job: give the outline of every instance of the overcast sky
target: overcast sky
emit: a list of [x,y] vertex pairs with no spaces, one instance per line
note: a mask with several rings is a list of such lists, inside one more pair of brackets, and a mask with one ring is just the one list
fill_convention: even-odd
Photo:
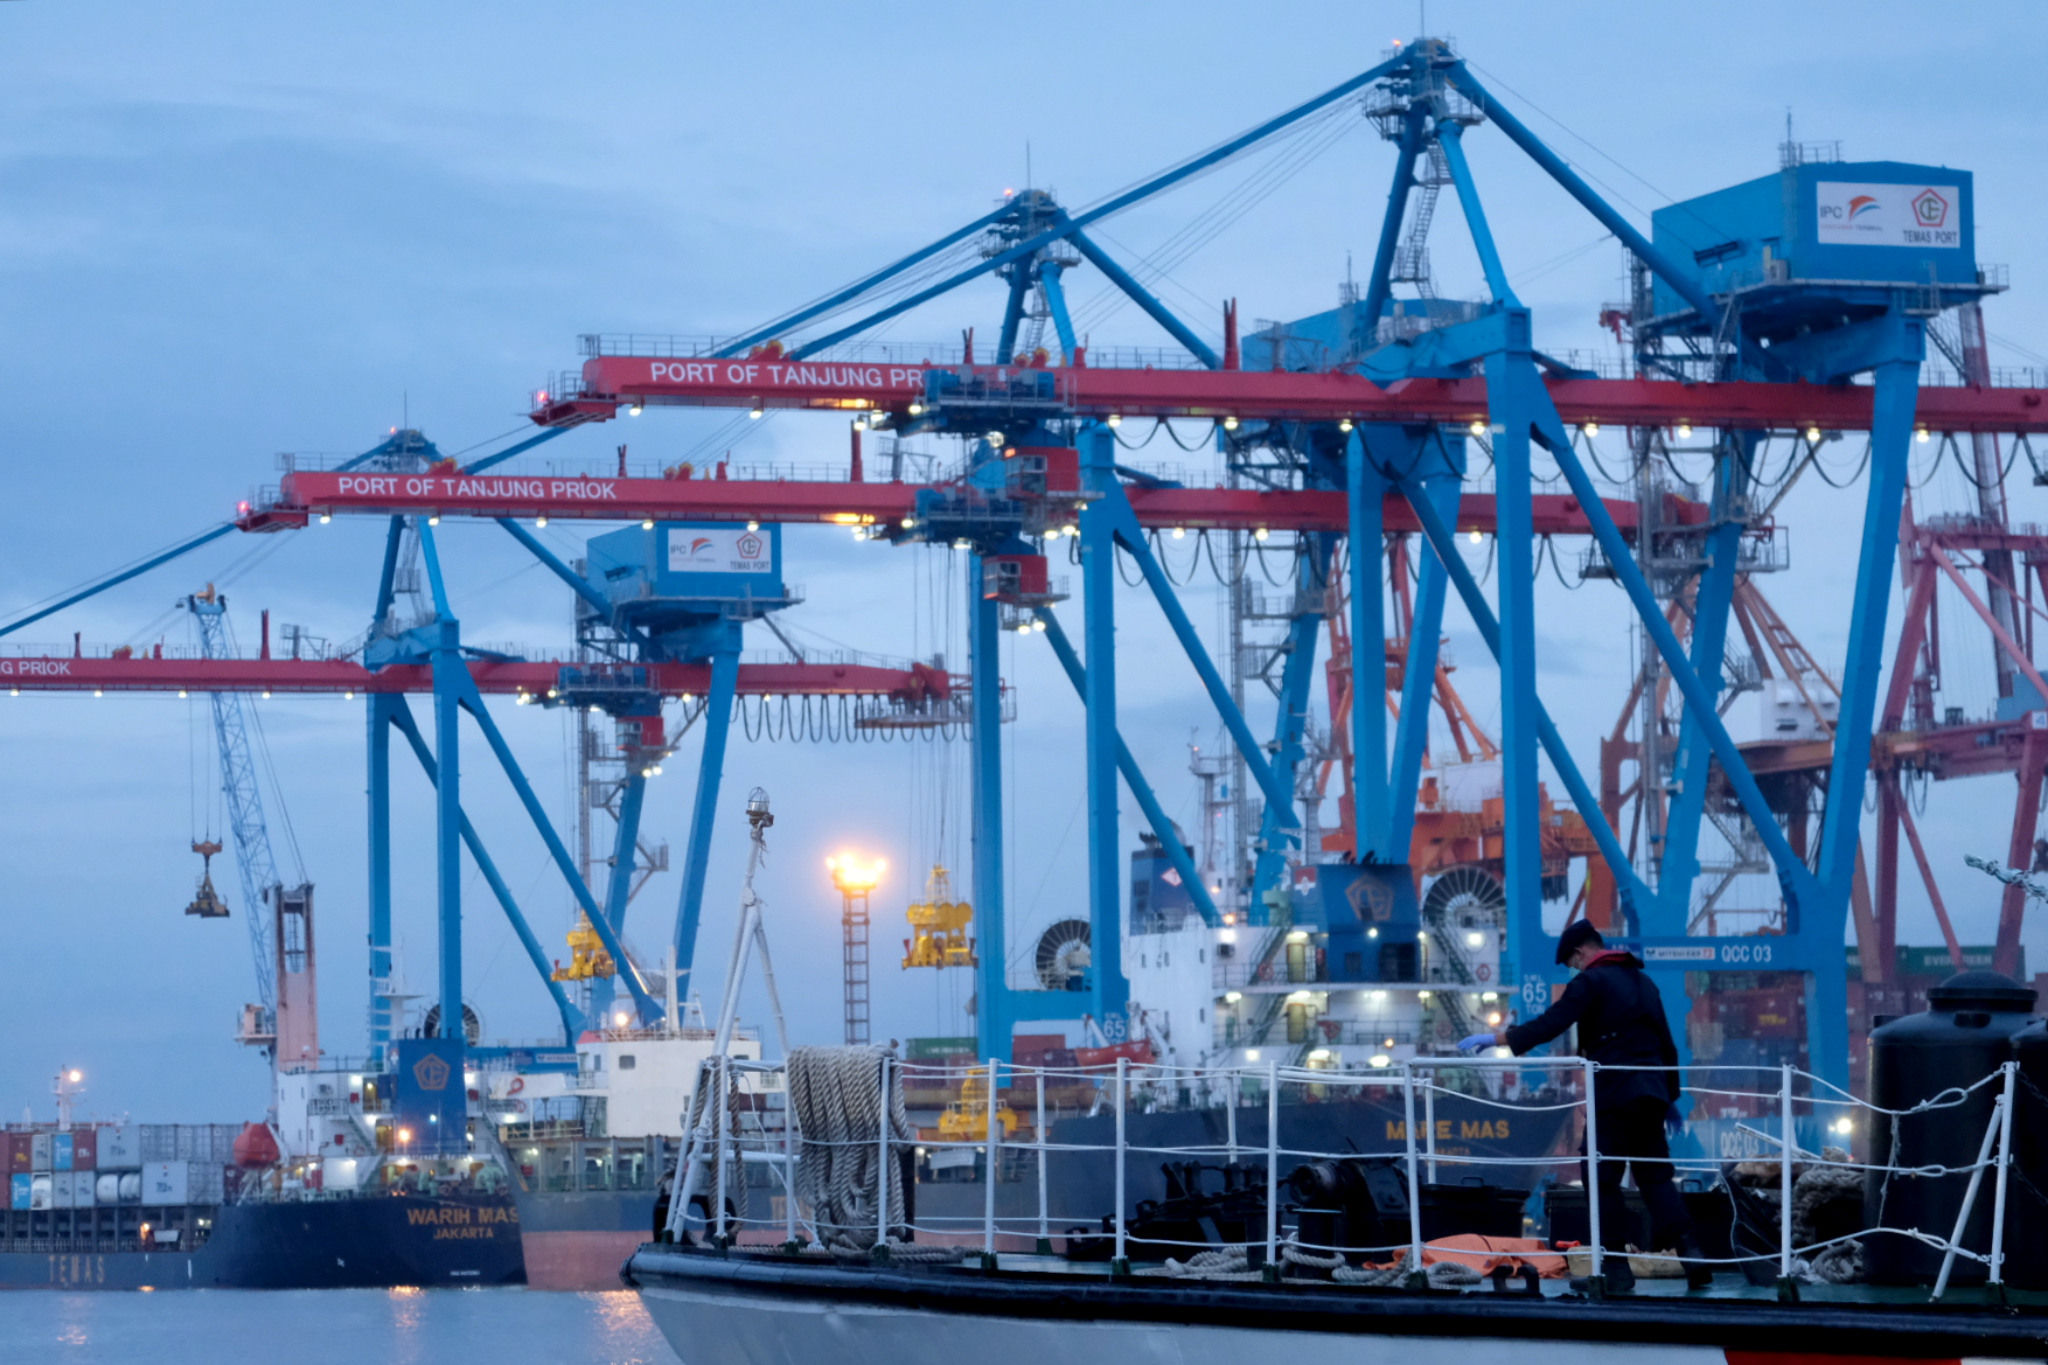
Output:
[[[11,401],[0,431],[0,620],[214,521],[277,472],[276,453],[351,455],[408,420],[453,453],[520,430],[526,392],[573,364],[582,331],[726,332],[769,317],[984,212],[1002,191],[1031,181],[1083,204],[1369,66],[1420,23],[1414,3],[940,5],[124,4],[0,4],[0,365]],[[1518,4],[1431,0],[1426,14],[1529,123],[1634,213],[1774,170],[1789,108],[1801,140],[1841,140],[1848,156],[1955,164],[1976,172],[1979,259],[2011,265],[2013,291],[1989,305],[1994,364],[2042,364],[2048,146],[2031,93],[2047,49],[2037,4],[1980,4],[1941,15],[1913,3]],[[0,1113],[47,1112],[48,1077],[62,1064],[91,1070],[89,1110],[191,1120],[259,1116],[264,1074],[227,1039],[252,982],[242,922],[186,919],[214,769],[205,710],[172,698],[0,697],[0,957],[9,971]],[[761,784],[782,816],[763,886],[797,1036],[832,1038],[839,1022],[836,912],[822,858],[843,845],[888,857],[893,881],[877,901],[877,961],[891,959],[909,882],[934,858],[967,875],[957,746],[735,744],[723,813]],[[1298,317],[1333,305],[1350,256],[1369,257],[1391,151],[1362,120],[1261,198],[1241,193],[1257,161],[1107,224],[1110,249],[1139,259],[1213,205],[1246,210],[1159,285],[1168,301],[1211,334],[1231,296],[1249,319]],[[219,544],[8,641],[187,644],[175,597],[220,582],[247,643],[260,609],[339,642],[366,627],[382,523],[342,518],[324,529]],[[358,1052],[365,1036],[362,706],[335,698],[266,703],[262,721],[303,866],[319,887],[323,1026],[330,1051]],[[1006,647],[1020,718],[1010,732],[1014,941],[1083,908],[1079,708],[1040,640]],[[807,527],[787,535],[789,574],[809,595],[786,621],[809,644],[909,657],[956,649],[963,565],[952,553],[856,545],[842,532]],[[1495,133],[1467,139],[1508,268],[1547,349],[1601,348],[1598,305],[1624,295],[1620,250]],[[1544,582],[1543,684],[1585,767],[1626,693],[1631,662],[1618,592]],[[466,639],[562,648],[569,640],[569,597],[492,526],[445,524],[442,535]],[[1193,816],[1184,745],[1214,731],[1152,608],[1124,599],[1122,724],[1174,814]],[[1820,659],[1840,660],[1861,495],[1806,481],[1784,505],[1794,567],[1764,588]],[[1994,779],[1933,791],[1923,825],[1964,939],[1989,941],[1997,899],[1960,855],[2003,853],[2010,785]],[[480,879],[468,877],[466,972],[493,1035],[537,1037],[549,1005]],[[476,743],[465,798],[538,930],[558,943],[570,902]],[[620,440],[649,464],[725,449],[718,415],[654,413],[559,439],[528,467],[603,468]],[[425,782],[400,781],[399,918],[405,980],[433,988],[432,874]],[[967,1032],[965,978],[877,973],[877,1033]],[[502,722],[559,822],[572,818],[563,717],[503,707]],[[841,424],[794,414],[747,428],[733,459],[821,464],[844,458]],[[730,819],[711,868],[700,977],[715,1001],[744,852]],[[985,284],[895,323],[890,340],[941,341],[1000,322],[1000,288]],[[1077,270],[1069,287],[1095,345],[1162,341],[1136,309],[1092,305],[1101,280]],[[647,829],[681,855],[693,763],[689,747],[653,786]],[[1447,626],[1467,697],[1485,722],[1498,713],[1480,642],[1455,610]],[[1442,294],[1476,297],[1481,279],[1446,202],[1434,253]],[[654,955],[669,935],[680,877],[669,871],[634,906],[629,937]],[[1980,710],[1991,671],[1983,642],[1957,636],[1947,682]],[[1959,507],[1968,491],[1952,471],[1923,469],[1922,507]],[[1902,939],[1933,940],[1923,896],[1909,882]],[[2014,519],[2040,519],[2040,490],[2014,482]],[[1190,609],[1214,636],[1216,592],[1200,587]],[[1131,458],[1211,465],[1158,443]],[[559,522],[545,534],[565,554],[585,537]]]

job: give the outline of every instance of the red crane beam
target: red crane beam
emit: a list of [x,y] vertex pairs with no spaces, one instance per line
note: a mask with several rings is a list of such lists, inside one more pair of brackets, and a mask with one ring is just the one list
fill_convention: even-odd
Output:
[[[128,656],[0,657],[0,685],[12,692],[76,692],[83,691],[296,693],[300,694],[425,693],[432,691],[431,669],[425,664],[394,664],[374,671],[350,660],[165,658],[136,653]],[[765,696],[922,696],[965,683],[933,669],[833,663],[741,664],[738,693]],[[468,666],[480,690],[486,694],[543,696],[558,683],[565,662],[472,660]],[[645,669],[650,689],[665,696],[704,695],[710,688],[709,664],[652,663],[630,667]]]
[[[1405,379],[1384,387],[1355,373],[1177,369],[1100,369],[1078,366],[1051,370],[1060,404],[1082,417],[1172,417],[1464,424],[1489,420],[1484,379]],[[602,356],[584,362],[581,394],[557,398],[541,393],[531,416],[541,426],[609,419],[626,404],[855,410],[880,409],[903,412],[925,396],[925,374],[936,368],[996,384],[1031,372],[1021,367],[862,364],[857,362]],[[1869,430],[1873,390],[1867,386],[1745,382],[1687,383],[1672,380],[1549,378],[1545,384],[1565,423],[1655,427],[1697,426],[1768,430]],[[1920,390],[1916,418],[1932,431],[2048,433],[2048,391],[2016,388],[1935,387]]]
[[[238,518],[243,530],[266,531],[304,526],[312,516],[339,514],[406,514],[613,520],[662,520],[893,525],[912,514],[922,484],[700,478],[674,479],[441,474],[381,474],[298,471],[283,476],[276,501],[243,509]],[[1346,498],[1342,491],[1167,488],[1131,486],[1127,494],[1141,524],[1153,528],[1273,529],[1342,532],[1347,528]],[[1590,530],[1582,506],[1569,494],[1537,494],[1534,501],[1537,534],[1581,535]],[[1456,528],[1490,533],[1496,526],[1494,494],[1470,492],[1462,500]],[[1667,495],[1664,525],[1705,524],[1706,505]],[[1385,501],[1385,525],[1390,532],[1420,531],[1407,501],[1394,494]],[[1606,509],[1625,533],[1634,530],[1638,508],[1633,501],[1609,500]]]

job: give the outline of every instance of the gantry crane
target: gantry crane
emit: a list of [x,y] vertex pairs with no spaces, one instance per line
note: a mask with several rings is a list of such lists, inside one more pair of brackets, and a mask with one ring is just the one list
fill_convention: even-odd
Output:
[[[840,523],[881,541],[948,545],[967,552],[975,907],[984,939],[978,1022],[987,1056],[1006,1050],[1011,1023],[1055,1004],[1006,981],[998,632],[1006,619],[1041,626],[1086,707],[1090,919],[1101,952],[1076,1003],[1107,1024],[1122,1015],[1127,990],[1114,955],[1122,887],[1118,778],[1128,785],[1205,921],[1216,908],[1117,730],[1114,590],[1119,554],[1133,560],[1264,800],[1252,914],[1284,910],[1283,867],[1302,839],[1294,791],[1319,621],[1297,614],[1274,734],[1255,736],[1152,550],[1155,529],[1208,527],[1298,534],[1297,590],[1329,572],[1338,541],[1377,546],[1391,530],[1419,531],[1429,543],[1396,732],[1375,689],[1353,688],[1350,721],[1362,876],[1406,857],[1435,672],[1436,614],[1455,592],[1500,664],[1505,885],[1516,996],[1537,1008],[1558,979],[1543,918],[1539,751],[1549,758],[1615,881],[1623,924],[1660,972],[1710,956],[1716,969],[1754,961],[1757,942],[1688,936],[1683,907],[1639,876],[1538,696],[1533,553],[1544,527],[1590,534],[1686,707],[1680,744],[1684,812],[1663,857],[1675,874],[1692,863],[1709,754],[1764,845],[1787,904],[1786,967],[1812,975],[1818,1070],[1839,1077],[1846,1048],[1839,959],[1909,442],[1915,431],[2017,433],[2048,430],[2042,392],[2007,388],[1919,389],[1925,319],[1996,290],[1966,249],[1924,260],[1911,249],[1858,272],[1854,246],[1821,240],[1807,257],[1784,254],[1806,226],[1768,221],[1833,183],[1811,166],[1739,187],[1753,237],[1708,242],[1666,210],[1646,235],[1537,138],[1441,39],[1419,39],[1348,80],[1089,208],[1070,211],[1036,188],[846,287],[730,340],[587,337],[581,373],[536,395],[537,435],[464,467],[416,452],[330,471],[295,471],[235,518],[244,530],[285,529],[346,512],[415,518],[434,595],[434,619],[395,635],[377,665],[425,668],[435,680],[439,747],[452,755],[458,710],[480,716],[429,530],[442,516]],[[1357,98],[1398,151],[1372,272],[1344,315],[1367,344],[1327,365],[1244,365],[1229,311],[1222,349],[1211,348],[1094,240],[1092,225]],[[1837,431],[1870,431],[1873,451],[1827,813],[1811,861],[1793,849],[1718,711],[1721,649],[1749,518],[1746,460],[1755,433],[1804,433],[1809,445]],[[552,477],[485,472],[561,432],[657,405],[857,412],[880,428],[965,438],[963,476],[936,484]],[[1532,316],[1511,285],[1461,139],[1484,126],[1501,132],[1645,265],[1655,327],[1674,349],[1634,379],[1601,379],[1538,350]],[[1636,504],[1609,504],[1592,481],[1583,447],[1598,426],[1720,431],[1714,499],[1698,512],[1702,607],[1690,657],[1634,550]],[[1412,190],[1452,185],[1484,274],[1488,297],[1382,339]],[[862,332],[989,275],[1008,283],[1001,342],[992,358],[862,349]],[[1183,488],[1120,464],[1116,430],[1125,420],[1207,420],[1228,468],[1243,469],[1261,446],[1273,487]],[[1166,359],[1088,352],[1065,305],[1061,274],[1083,263],[1098,270],[1185,352]],[[1967,175],[1877,162],[1855,172],[1928,181],[1908,211],[1942,250],[1969,243]],[[1381,666],[1389,636],[1376,552],[1349,556],[1349,647],[1355,677]],[[455,831],[460,813],[452,776],[439,784],[443,998],[459,972]],[[1079,540],[1084,650],[1073,648],[1046,599],[1045,546],[1060,537]],[[1497,534],[1493,600],[1455,553],[1455,535],[1476,520]],[[1021,322],[1041,303],[1058,335],[1060,358],[1014,352]],[[1570,492],[1536,493],[1530,455],[1547,450]],[[1495,491],[1467,490],[1469,452],[1489,454]],[[1848,273],[1823,278],[1832,245]]]

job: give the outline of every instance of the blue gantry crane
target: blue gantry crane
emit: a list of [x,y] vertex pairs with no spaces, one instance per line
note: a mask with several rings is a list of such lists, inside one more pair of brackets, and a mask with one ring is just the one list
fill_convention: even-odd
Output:
[[[288,886],[279,873],[261,790],[258,757],[262,744],[260,724],[245,693],[215,691],[208,694],[218,754],[220,780],[242,893],[243,915],[251,946],[258,1000],[245,1008],[238,1035],[243,1043],[263,1048],[280,1068],[308,1065],[319,1056],[316,981],[312,917],[313,888],[291,840],[296,881]],[[210,586],[179,601],[196,623],[202,656],[211,661],[238,657],[226,615],[227,599]],[[265,612],[261,657],[269,658],[268,616]]]

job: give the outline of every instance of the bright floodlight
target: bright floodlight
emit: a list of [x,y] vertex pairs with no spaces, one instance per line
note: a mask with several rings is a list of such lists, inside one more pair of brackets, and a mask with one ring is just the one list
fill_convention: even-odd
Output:
[[861,894],[870,892],[878,885],[886,865],[885,860],[877,859],[870,863],[863,863],[857,856],[848,854],[831,857],[826,860],[835,888],[846,894]]

